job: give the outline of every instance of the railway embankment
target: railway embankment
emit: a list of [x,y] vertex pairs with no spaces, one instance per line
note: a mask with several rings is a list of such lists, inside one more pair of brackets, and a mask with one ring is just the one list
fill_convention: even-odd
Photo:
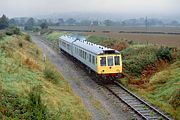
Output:
[[68,83],[54,65],[51,64],[47,57],[43,54],[42,50],[35,45],[32,41],[30,36],[20,31],[15,28],[11,28],[7,30],[0,31],[0,119],[44,119],[42,120],[51,119],[67,119],[71,120],[88,119],[92,119],[90,114],[83,104],[81,100],[72,90]]

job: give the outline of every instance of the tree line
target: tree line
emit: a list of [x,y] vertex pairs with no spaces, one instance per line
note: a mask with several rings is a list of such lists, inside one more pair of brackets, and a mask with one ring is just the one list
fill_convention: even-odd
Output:
[[3,14],[1,18],[0,16],[0,29],[3,29],[9,26],[10,25],[23,26],[25,30],[32,30],[34,26],[38,26],[43,29],[47,29],[49,25],[50,26],[71,26],[75,25],[84,26],[180,26],[180,24],[177,20],[176,22],[175,20],[168,23],[166,23],[160,20],[156,19],[149,18],[149,19],[144,18],[134,19],[128,19],[121,21],[114,21],[109,19],[103,20],[77,20],[73,18],[65,19],[61,18],[57,19],[44,19],[28,18],[24,17],[18,18],[13,18],[9,19],[4,15]]

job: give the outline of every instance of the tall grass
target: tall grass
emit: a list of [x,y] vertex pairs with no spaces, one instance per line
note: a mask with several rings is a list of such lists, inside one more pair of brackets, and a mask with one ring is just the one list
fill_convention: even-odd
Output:
[[[5,36],[1,42],[0,40],[0,119],[28,119],[26,120],[35,119],[39,120],[44,119],[76,119],[74,120],[83,119],[91,119],[89,112],[85,108],[81,100],[73,92],[71,88],[54,66],[48,61],[44,63],[41,51],[35,46],[35,44],[26,39],[23,35]],[[22,43],[22,45],[19,46],[19,43]],[[36,53],[38,49],[38,54]]]

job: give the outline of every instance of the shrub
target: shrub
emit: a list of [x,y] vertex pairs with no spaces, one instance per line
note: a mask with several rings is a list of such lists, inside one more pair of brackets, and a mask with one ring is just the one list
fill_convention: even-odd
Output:
[[158,59],[161,60],[159,59],[171,61],[172,60],[172,56],[169,48],[167,47],[162,47],[158,50],[157,54],[156,54]]
[[6,35],[9,35],[10,36],[14,34],[14,32],[12,30],[8,29],[6,31]]
[[14,26],[12,26],[6,29],[6,35],[11,35],[9,36],[16,34],[16,35],[20,35],[21,33],[20,34],[20,29]]
[[148,66],[151,65],[151,66],[154,65],[157,60],[156,54],[157,50],[156,48],[149,46],[143,47],[145,46],[140,46],[136,47],[130,47],[126,49],[121,52],[123,56],[123,66],[124,66],[126,70],[126,74],[127,73],[131,75],[139,77],[144,69]]

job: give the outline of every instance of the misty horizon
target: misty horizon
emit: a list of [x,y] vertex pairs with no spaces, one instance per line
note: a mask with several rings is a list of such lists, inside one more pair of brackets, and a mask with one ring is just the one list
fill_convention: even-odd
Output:
[[154,18],[166,20],[175,20],[180,21],[180,1],[178,0],[153,0],[149,1],[143,0],[133,0],[135,1],[129,0],[90,0],[92,1],[77,0],[71,1],[73,0],[68,0],[64,1],[60,0],[44,0],[43,2],[32,0],[1,0],[0,11],[0,15],[4,14],[11,18],[18,17],[29,17],[42,18],[57,17],[68,18],[85,19],[100,20],[105,19],[120,20],[136,18],[145,18],[146,16],[149,18]]

